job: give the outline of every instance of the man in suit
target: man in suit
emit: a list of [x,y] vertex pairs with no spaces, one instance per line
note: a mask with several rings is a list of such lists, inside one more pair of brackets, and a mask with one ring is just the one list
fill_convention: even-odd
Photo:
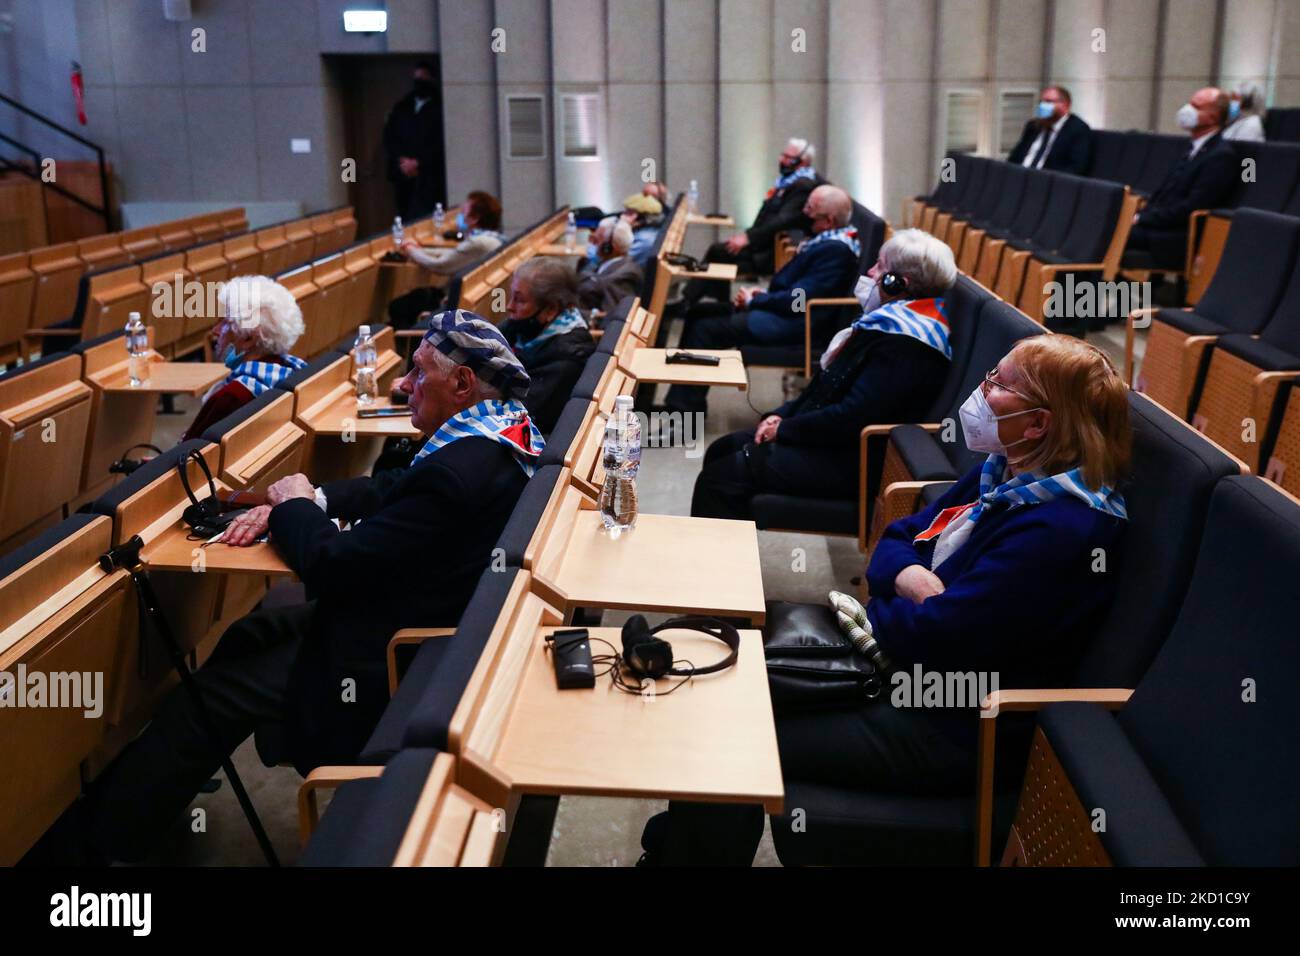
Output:
[[[774,276],[766,291],[756,288],[742,289],[736,294],[730,307],[701,303],[690,312],[680,344],[683,349],[724,349],[751,343],[776,344],[803,342],[807,301],[816,298],[845,296],[851,293],[859,273],[860,249],[855,230],[848,226],[852,215],[852,200],[842,188],[824,184],[811,192],[803,210],[810,222],[813,236],[802,244],[797,254]],[[705,412],[707,387],[674,385],[668,392],[666,403],[670,409],[686,412]]]
[[[776,234],[785,231],[811,233],[811,223],[803,209],[812,190],[826,182],[815,170],[815,147],[805,139],[790,138],[778,158],[778,175],[750,227],[710,246],[704,259],[709,262],[736,263],[741,273],[767,275],[773,272]],[[728,293],[727,282],[696,279],[687,283],[683,293],[688,306],[708,295],[725,301]]]
[[414,68],[412,90],[396,103],[386,119],[383,134],[384,147],[387,155],[388,177],[393,184],[397,213],[409,222],[430,215],[437,202],[444,202],[445,159],[443,154],[440,92],[433,65],[423,60]]
[[1195,210],[1218,208],[1232,190],[1234,178],[1240,174],[1236,154],[1223,139],[1222,130],[1228,111],[1228,97],[1219,89],[1211,87],[1199,90],[1178,110],[1178,123],[1190,136],[1189,150],[1175,164],[1149,201],[1135,217],[1124,255],[1123,266],[1164,270],[1181,270],[1185,263],[1190,214]]
[[[408,627],[454,626],[460,618],[543,448],[542,439],[521,402],[530,378],[500,332],[477,314],[457,310],[437,314],[414,356],[412,369],[397,387],[408,395],[412,424],[429,438],[408,468],[316,486],[300,473],[271,484],[265,505],[244,513],[227,530],[224,543],[246,547],[269,531],[272,545],[305,584],[309,600],[304,604],[257,610],[229,627],[209,660],[193,675],[221,744],[212,742],[190,694],[178,687],[161,705],[149,727],[123,753],[92,789],[88,814],[91,844],[111,859],[138,860],[179,815],[228,754],[262,726],[282,728],[286,751],[262,758],[291,759],[302,773],[320,765],[353,763],[388,702],[386,647],[395,630]],[[332,519],[351,524],[342,532]]]
[[596,313],[607,313],[626,296],[639,294],[644,280],[643,270],[629,254],[634,239],[633,230],[628,221],[611,215],[602,221],[593,236],[593,244],[596,258],[578,283],[578,296],[581,307],[594,317]]
[[1008,162],[1021,165],[1027,168],[1043,169],[1083,175],[1088,171],[1091,155],[1092,141],[1090,125],[1071,112],[1071,95],[1065,87],[1050,86],[1043,89],[1033,117],[1026,123],[1021,138],[1008,157]]

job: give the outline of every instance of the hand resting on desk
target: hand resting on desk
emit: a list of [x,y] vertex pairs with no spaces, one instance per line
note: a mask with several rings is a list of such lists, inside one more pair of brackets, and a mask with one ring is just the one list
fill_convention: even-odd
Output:
[[273,508],[269,505],[261,505],[247,511],[233,519],[220,539],[221,543],[236,547],[247,547],[257,542],[267,533],[270,513]]

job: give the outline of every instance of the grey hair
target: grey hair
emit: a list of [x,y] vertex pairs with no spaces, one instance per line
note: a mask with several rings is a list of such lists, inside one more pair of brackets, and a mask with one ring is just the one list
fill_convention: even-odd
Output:
[[1246,80],[1238,83],[1235,90],[1240,96],[1240,108],[1242,113],[1263,114],[1265,105],[1265,92],[1260,84],[1252,80]]
[[804,138],[792,137],[787,142],[786,146],[793,146],[798,149],[808,164],[812,164],[815,160],[816,156],[816,147]]
[[[429,350],[430,359],[440,372],[449,375],[459,365],[452,358],[435,347]],[[477,393],[479,401],[488,400],[500,400],[502,396],[499,390],[481,378],[476,375]]]
[[576,273],[568,263],[558,257],[538,256],[526,260],[515,269],[515,277],[527,281],[530,293],[541,309],[554,307],[561,311],[578,304]]
[[948,246],[932,235],[919,229],[912,228],[898,231],[881,247],[880,256],[888,269],[909,279],[909,297],[916,298],[944,295],[953,285],[957,277],[957,269],[952,251]]
[[250,276],[239,276],[223,284],[218,295],[219,315],[231,318],[236,326],[244,331],[254,330],[259,343],[266,351],[280,356],[287,355],[306,329],[301,311],[292,293],[284,286],[264,275]]
[[603,231],[605,235],[610,241],[615,251],[620,255],[626,254],[633,241],[633,232],[631,226],[620,216],[608,216],[600,221],[598,228]]

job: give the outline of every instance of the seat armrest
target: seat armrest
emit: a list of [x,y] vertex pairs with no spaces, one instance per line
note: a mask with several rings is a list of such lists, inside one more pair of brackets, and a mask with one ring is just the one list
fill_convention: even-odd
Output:
[[1051,703],[1074,702],[1096,703],[1111,710],[1121,709],[1132,695],[1133,690],[1124,688],[1049,688],[1045,689],[1010,689],[994,691],[986,697],[981,706],[978,742],[976,813],[976,867],[990,867],[993,815],[994,759],[996,740],[996,718],[1002,712],[1034,712]]
[[[869,511],[868,488],[869,443],[871,438],[888,435],[891,430],[905,423],[870,424],[863,428],[860,434],[859,465],[859,550],[865,554],[867,545],[869,528],[867,516]],[[916,426],[935,434],[943,428],[942,423],[921,423]]]
[[419,644],[430,638],[451,636],[455,634],[456,628],[423,628],[421,629],[403,629],[396,632],[387,645],[387,667],[390,697],[395,694],[399,681],[396,662],[397,647],[415,644]]
[[319,821],[319,812],[316,793],[323,790],[333,790],[345,783],[356,780],[379,777],[383,771],[383,766],[325,766],[315,768],[300,785],[298,797],[300,837],[302,846],[306,846]]
[[806,300],[804,313],[805,323],[805,351],[804,378],[811,378],[813,361],[812,354],[812,320],[814,307],[853,305],[859,302],[855,297],[823,297]]

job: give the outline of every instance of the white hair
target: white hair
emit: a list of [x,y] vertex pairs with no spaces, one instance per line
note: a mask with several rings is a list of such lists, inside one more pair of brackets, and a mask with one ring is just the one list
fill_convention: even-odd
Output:
[[219,293],[219,315],[228,317],[243,331],[253,330],[261,346],[268,352],[279,356],[287,355],[306,329],[302,313],[292,293],[282,285],[266,276],[239,276],[225,283]]
[[932,235],[919,229],[912,228],[898,231],[881,247],[880,256],[890,271],[900,274],[908,279],[908,293],[911,298],[918,298],[943,295],[952,287],[957,277],[957,269],[952,251],[947,245]]
[[[436,348],[430,347],[429,353],[435,366],[444,374],[451,374],[458,365],[452,358]],[[480,401],[489,400],[500,400],[502,396],[499,390],[480,377],[475,373],[478,392],[477,396]]]
[[1265,91],[1260,84],[1252,80],[1245,80],[1238,83],[1234,91],[1240,95],[1240,107],[1243,114],[1249,113],[1262,114],[1265,108]]
[[810,165],[814,163],[816,156],[816,147],[804,138],[792,137],[787,142],[786,146],[794,146],[801,154],[804,160]]
[[632,227],[620,216],[608,216],[600,221],[598,228],[609,241],[617,254],[624,255],[630,248],[634,239]]

